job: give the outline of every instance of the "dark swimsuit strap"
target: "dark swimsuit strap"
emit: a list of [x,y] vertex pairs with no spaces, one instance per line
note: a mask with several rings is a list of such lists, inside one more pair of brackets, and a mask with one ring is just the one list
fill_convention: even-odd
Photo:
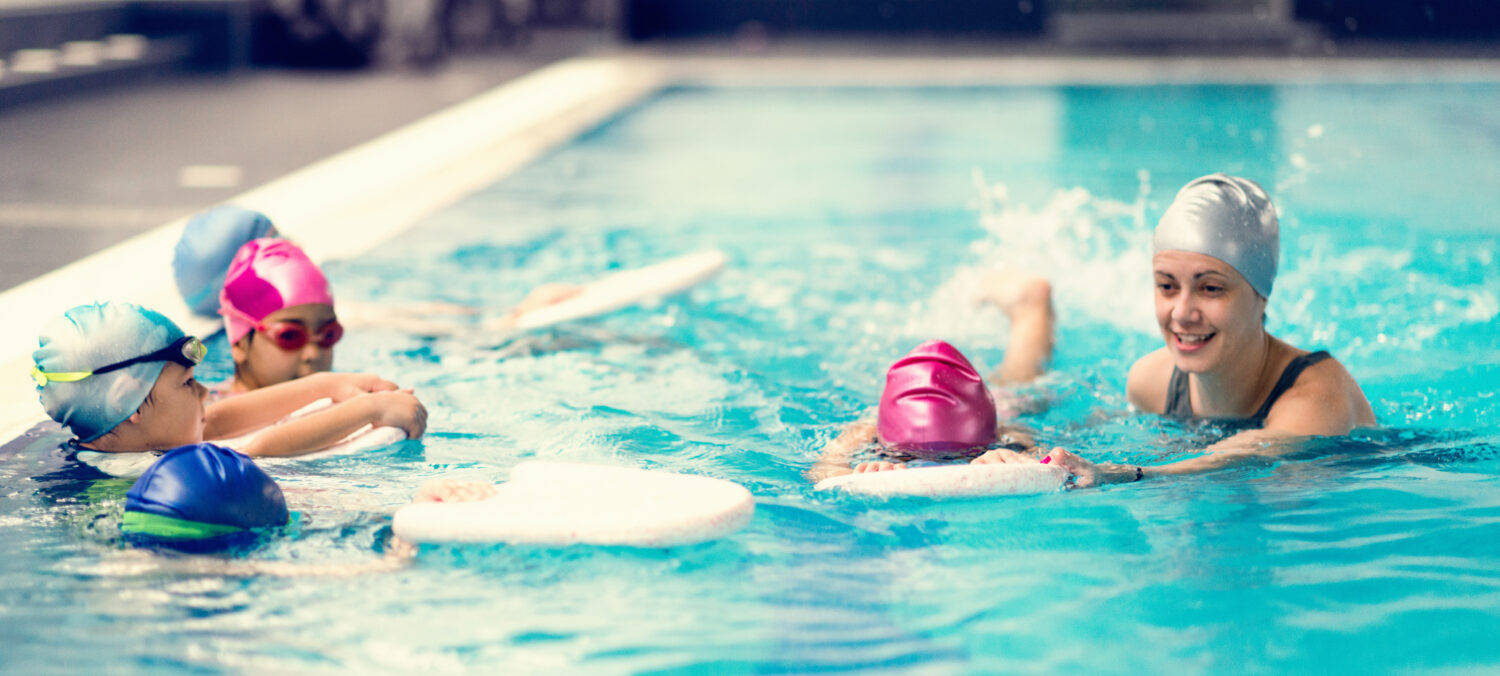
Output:
[[[1281,374],[1273,388],[1256,413],[1245,421],[1258,424],[1263,422],[1278,399],[1293,386],[1300,375],[1306,368],[1332,357],[1330,353],[1321,350],[1299,356],[1290,361]],[[1188,374],[1181,371],[1174,366],[1168,389],[1166,407],[1163,415],[1172,419],[1187,420],[1195,418],[1191,405]]]
[[1188,420],[1194,417],[1190,402],[1189,383],[1188,374],[1179,370],[1174,366],[1169,383],[1166,406],[1163,416],[1178,420]]
[[1300,375],[1306,368],[1332,357],[1327,351],[1317,351],[1294,358],[1283,371],[1279,379],[1268,396],[1252,419],[1258,423],[1263,423],[1276,401],[1288,390],[1293,386]]

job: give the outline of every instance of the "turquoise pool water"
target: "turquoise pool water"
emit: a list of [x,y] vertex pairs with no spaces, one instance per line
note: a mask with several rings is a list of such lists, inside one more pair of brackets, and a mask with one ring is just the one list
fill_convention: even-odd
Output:
[[[625,464],[731,478],[754,491],[759,511],[747,530],[719,542],[679,549],[426,547],[409,570],[355,579],[230,578],[176,573],[128,574],[110,537],[110,509],[29,477],[58,468],[41,443],[10,447],[0,491],[0,667],[7,671],[221,672],[762,673],[857,670],[887,673],[1453,671],[1500,666],[1500,433],[1495,431],[1500,344],[1500,84],[1426,85],[667,90],[362,259],[328,267],[340,299],[397,304],[431,299],[503,309],[541,282],[580,280],[701,248],[724,249],[733,267],[689,296],[501,345],[468,325],[451,338],[421,339],[392,330],[363,330],[339,345],[338,368],[378,371],[415,388],[432,412],[427,438],[363,456],[281,465],[274,470],[305,517],[297,528],[249,557],[315,563],[371,561],[383,546],[388,513],[427,478],[450,474],[500,480],[517,461],[540,458]],[[876,401],[887,363],[925,338],[947,338],[988,369],[1006,347],[1004,317],[967,303],[979,271],[998,264],[1028,268],[1054,279],[1061,329],[1047,412],[1024,419],[1043,439],[1097,459],[1152,463],[1188,456],[1211,435],[1128,412],[1122,378],[1132,360],[1159,345],[1150,313],[1148,231],[1180,184],[1217,169],[1261,180],[1282,210],[1283,271],[1270,307],[1269,329],[1298,346],[1330,348],[1362,383],[1383,427],[1311,444],[1298,460],[1174,480],[1032,497],[964,501],[870,500],[814,492],[802,477],[821,444]]]

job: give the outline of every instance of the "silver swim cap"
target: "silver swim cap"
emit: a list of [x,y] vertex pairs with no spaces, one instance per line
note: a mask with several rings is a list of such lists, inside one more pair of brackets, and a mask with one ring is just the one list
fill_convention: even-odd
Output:
[[1268,298],[1271,293],[1279,259],[1279,230],[1276,212],[1268,196],[1259,185],[1247,179],[1217,173],[1193,180],[1182,188],[1159,222],[1154,235],[1154,251],[1184,251],[1208,255],[1226,262],[1241,274],[1262,297]]

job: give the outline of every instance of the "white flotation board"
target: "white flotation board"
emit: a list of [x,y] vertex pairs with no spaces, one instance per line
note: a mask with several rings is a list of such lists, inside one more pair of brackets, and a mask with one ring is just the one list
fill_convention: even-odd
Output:
[[78,461],[91,466],[110,477],[136,479],[143,475],[163,454],[158,452],[104,452],[85,450],[79,450],[75,456]]
[[[399,428],[366,425],[330,447],[312,453],[296,456],[255,458],[257,464],[316,459],[357,453],[386,446],[406,440],[406,433]],[[77,460],[93,467],[110,476],[118,478],[139,478],[162,456],[160,452],[104,452],[81,450],[76,453]],[[242,436],[208,442],[238,451],[258,434],[276,425],[274,424]],[[323,398],[315,401],[294,412],[276,424],[304,416],[332,405],[332,399]]]
[[755,504],[748,490],[736,483],[718,479],[667,472],[607,466],[548,462],[528,462],[515,466],[508,481],[497,487],[498,494],[483,501],[451,503],[417,503],[400,508],[393,517],[393,532],[401,538],[418,543],[502,543],[559,546],[582,544],[642,547],[666,547],[692,544],[723,537],[743,528],[752,518]]
[[579,294],[557,303],[533,309],[515,318],[512,328],[521,331],[538,329],[568,321],[601,315],[632,305],[652,301],[685,291],[717,275],[726,265],[727,257],[722,251],[708,250],[681,256],[648,266],[614,273],[586,285]]
[[[310,460],[357,453],[386,446],[406,440],[407,436],[403,429],[392,427],[377,427],[365,425],[331,446],[315,452],[294,456],[271,458],[256,458],[257,462],[292,460]],[[257,435],[282,423],[300,418],[325,409],[333,405],[332,398],[323,398],[314,401],[295,411],[276,423],[241,436],[225,439],[208,441],[214,444],[239,451]]]
[[1055,492],[1061,489],[1068,476],[1067,470],[1054,465],[1035,463],[974,465],[960,464],[842,475],[818,481],[815,488],[876,496],[964,497],[1038,494]]

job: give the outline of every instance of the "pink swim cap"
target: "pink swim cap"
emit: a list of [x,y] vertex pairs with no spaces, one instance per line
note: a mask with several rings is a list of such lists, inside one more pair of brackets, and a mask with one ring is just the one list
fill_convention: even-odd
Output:
[[932,340],[918,346],[890,367],[879,407],[878,434],[887,446],[918,456],[938,457],[992,444],[997,436],[996,408],[991,394],[982,377],[956,348],[941,340]]
[[249,241],[240,247],[230,264],[220,296],[220,313],[224,316],[226,336],[232,345],[254,328],[245,315],[258,321],[283,308],[306,304],[332,304],[333,300],[328,283],[322,272],[301,249],[287,240],[275,238],[262,238]]

